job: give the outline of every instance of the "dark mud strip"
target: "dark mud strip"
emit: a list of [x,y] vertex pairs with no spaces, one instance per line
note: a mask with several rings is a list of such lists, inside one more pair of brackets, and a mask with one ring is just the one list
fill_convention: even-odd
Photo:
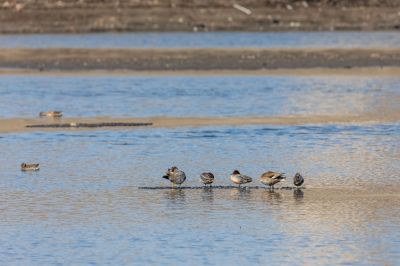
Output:
[[57,70],[61,71],[106,70],[162,71],[197,70],[252,70],[275,69],[299,69],[322,68],[340,68],[347,69],[355,67],[400,67],[400,49],[261,49],[240,48],[230,49],[101,49],[75,49],[60,48],[56,49],[0,49],[0,68],[25,69],[40,71]]
[[113,122],[109,123],[73,123],[53,124],[46,124],[30,125],[26,125],[27,128],[89,128],[108,127],[128,127],[147,126],[151,126],[154,124],[152,123],[130,123],[116,122]]
[[[237,189],[240,187],[236,186],[214,186],[208,187],[210,186],[198,186],[194,187],[190,186],[180,186],[182,187],[174,186],[169,186],[171,187],[165,186],[167,187],[138,187],[138,189],[147,190],[160,190],[181,189],[189,190],[204,189]],[[243,186],[239,188],[242,190],[253,189],[269,189],[268,187],[264,186]],[[290,190],[297,189],[299,188],[294,187],[290,187],[286,186],[287,187],[280,187],[273,189],[276,190]],[[305,189],[305,187],[301,187],[300,189]]]

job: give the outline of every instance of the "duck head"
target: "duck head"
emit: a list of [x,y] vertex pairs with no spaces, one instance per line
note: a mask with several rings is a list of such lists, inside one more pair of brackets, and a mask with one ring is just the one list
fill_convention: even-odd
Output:
[[234,175],[240,174],[241,173],[237,170],[235,170],[231,173]]
[[175,166],[174,166],[170,168],[169,167],[166,173],[163,177],[163,178],[168,179],[169,179],[169,176],[177,170],[179,169]]

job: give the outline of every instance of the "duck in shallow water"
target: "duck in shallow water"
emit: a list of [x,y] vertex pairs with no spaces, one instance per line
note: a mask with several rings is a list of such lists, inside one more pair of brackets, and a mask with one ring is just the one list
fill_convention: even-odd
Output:
[[273,189],[275,184],[279,183],[281,181],[286,179],[285,175],[284,173],[269,171],[264,173],[263,173],[260,178],[260,182],[265,185],[268,185],[271,190],[271,188]]
[[186,176],[184,172],[176,167],[177,166],[174,166],[167,170],[167,171],[163,178],[167,179],[174,184],[180,185],[186,180]]
[[45,112],[40,112],[39,115],[41,117],[62,117],[63,115],[64,114],[60,111],[49,111]]
[[214,175],[210,172],[205,172],[201,174],[200,177],[201,182],[205,185],[210,185],[211,188],[211,185],[214,181]]
[[239,188],[241,184],[244,184],[252,182],[252,178],[248,176],[241,174],[238,170],[234,170],[230,177],[231,181],[234,183],[239,185]]
[[38,171],[40,169],[39,164],[30,164],[22,163],[21,166],[21,171]]
[[303,177],[300,173],[296,173],[293,179],[293,182],[296,187],[300,187],[304,182],[304,178]]

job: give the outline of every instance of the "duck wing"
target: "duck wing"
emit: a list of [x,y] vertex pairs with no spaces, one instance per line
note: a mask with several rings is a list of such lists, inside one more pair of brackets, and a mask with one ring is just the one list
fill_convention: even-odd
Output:
[[252,182],[252,178],[248,176],[244,175],[240,175],[241,179],[245,182],[243,183],[247,183]]
[[269,171],[264,173],[263,173],[261,177],[262,178],[269,178],[281,180],[281,179],[285,179],[286,177],[284,173]]
[[214,175],[211,173],[202,173],[200,176],[201,180],[205,181],[206,182],[212,182],[214,179]]

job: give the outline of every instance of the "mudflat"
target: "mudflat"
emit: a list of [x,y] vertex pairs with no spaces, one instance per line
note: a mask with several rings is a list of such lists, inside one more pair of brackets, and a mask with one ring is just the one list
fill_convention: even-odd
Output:
[[26,69],[43,71],[48,70],[126,70],[143,71],[214,70],[254,70],[277,69],[340,68],[348,69],[356,67],[400,67],[400,49],[279,49],[245,48],[220,49],[216,48],[196,49],[80,49],[56,48],[54,49],[0,49],[0,68],[17,69]]

